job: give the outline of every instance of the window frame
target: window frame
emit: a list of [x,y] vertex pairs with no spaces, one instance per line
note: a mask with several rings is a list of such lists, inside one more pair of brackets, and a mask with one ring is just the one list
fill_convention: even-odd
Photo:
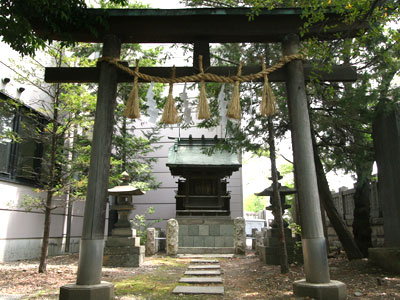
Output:
[[[8,182],[30,186],[36,187],[40,187],[44,184],[41,183],[42,167],[42,160],[44,156],[44,147],[43,143],[36,140],[34,140],[35,146],[35,154],[32,161],[32,167],[36,175],[32,178],[23,177],[18,175],[18,162],[20,151],[20,143],[15,141],[10,141],[10,150],[7,159],[6,167],[7,171],[0,171],[0,181]],[[16,99],[8,95],[2,91],[0,91],[0,100],[10,102],[10,107],[14,109],[13,113],[12,130],[15,134],[20,134],[22,129],[21,128],[22,118],[25,116],[30,115],[35,119],[36,126],[39,130],[43,130],[46,124],[50,122],[50,118],[43,115],[31,108],[25,105]]]

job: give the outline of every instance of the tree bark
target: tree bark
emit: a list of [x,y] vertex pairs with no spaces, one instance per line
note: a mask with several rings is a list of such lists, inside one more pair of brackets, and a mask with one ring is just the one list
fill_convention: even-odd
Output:
[[38,272],[41,273],[46,273],[47,271],[47,257],[48,253],[49,237],[50,233],[51,215],[51,207],[53,194],[50,190],[47,193],[46,201],[45,216],[44,225],[43,238],[42,243],[40,260]]
[[353,233],[355,241],[358,246],[364,257],[368,257],[368,248],[372,247],[371,235],[370,216],[370,176],[372,169],[372,163],[366,162],[367,165],[361,171],[357,171],[357,182],[355,187],[354,202],[354,206]]
[[323,167],[322,163],[319,156],[314,133],[312,129],[312,133],[314,156],[315,166],[317,175],[317,179],[319,195],[321,202],[324,207],[330,221],[344,249],[349,260],[362,258],[363,256],[352,236],[351,233],[342,219],[333,203],[333,198],[329,188],[329,185]]

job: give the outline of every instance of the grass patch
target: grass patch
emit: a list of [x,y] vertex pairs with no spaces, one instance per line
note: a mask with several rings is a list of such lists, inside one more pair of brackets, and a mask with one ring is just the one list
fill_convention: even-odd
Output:
[[177,284],[179,279],[183,274],[187,266],[187,262],[168,257],[161,257],[159,258],[154,258],[153,263],[158,266],[155,270],[148,273],[135,275],[130,278],[121,281],[115,282],[115,292],[116,296],[134,296],[134,299],[167,299]]
[[[184,271],[188,268],[189,260],[186,261],[168,257],[163,257],[157,258],[155,257],[152,262],[159,266],[154,270],[148,273],[135,275],[125,280],[114,282],[115,288],[115,295],[124,299],[150,299],[154,300],[175,299],[183,299],[187,300],[204,299],[204,295],[196,295],[192,296],[186,295],[184,297],[172,294],[173,289],[177,286],[179,280],[183,275]],[[207,299],[222,299],[218,296],[214,297],[207,296]],[[188,284],[181,283],[179,285],[186,285]]]

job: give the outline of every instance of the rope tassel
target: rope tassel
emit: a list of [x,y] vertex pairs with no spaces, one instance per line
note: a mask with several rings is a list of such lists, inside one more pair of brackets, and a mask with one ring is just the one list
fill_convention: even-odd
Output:
[[175,101],[173,97],[173,82],[175,78],[175,74],[176,70],[174,65],[172,72],[172,79],[170,83],[169,84],[169,93],[165,104],[164,109],[161,120],[161,123],[168,124],[175,124],[180,122],[176,106],[175,105]]
[[[204,119],[209,119],[210,117],[210,111],[206,96],[205,81],[204,79],[201,79],[200,86],[200,93],[198,107],[198,118],[199,120]],[[203,64],[202,59],[202,55],[199,55],[199,62],[200,76],[204,74]]]
[[[227,117],[238,120],[240,117],[241,112],[240,97],[239,87],[240,81],[236,80],[234,83],[234,87],[231,100],[228,107],[227,113]],[[241,62],[238,68],[237,76],[241,76],[242,70],[243,62]]]
[[264,83],[263,88],[262,99],[260,107],[260,111],[262,116],[272,116],[276,111],[276,100],[271,87],[268,81],[268,77],[265,63],[264,58],[261,54],[260,58],[264,75]]
[[139,60],[136,60],[136,65],[134,78],[133,87],[129,95],[127,102],[126,107],[123,113],[123,116],[128,118],[135,119],[140,118],[139,98],[138,93],[138,77],[137,75],[139,71]]

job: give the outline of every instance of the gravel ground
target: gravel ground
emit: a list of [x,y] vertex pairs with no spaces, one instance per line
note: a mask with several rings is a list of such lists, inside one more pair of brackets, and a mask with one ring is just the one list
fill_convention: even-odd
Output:
[[[213,297],[201,297],[197,299],[303,299],[294,297],[292,291],[292,285],[293,281],[304,278],[302,266],[291,265],[289,274],[280,274],[280,266],[268,266],[262,263],[254,253],[249,253],[246,257],[236,258],[221,258],[221,267],[224,273],[223,277],[225,289],[225,296]],[[37,273],[38,260],[29,260],[0,264],[0,300],[17,299],[58,299],[59,287],[65,284],[75,282],[76,276],[78,255],[65,255],[48,258],[48,271],[45,275]],[[348,299],[387,299],[400,300],[400,274],[391,274],[369,264],[367,259],[361,260],[348,261],[342,256],[329,259],[331,278],[346,283],[348,291]],[[165,258],[161,255],[144,259],[144,264],[139,268],[103,268],[103,280],[107,281],[116,282],[139,275],[150,274],[162,265],[165,265]],[[137,299],[149,299],[153,298],[127,297],[121,297],[120,300]],[[190,259],[186,258],[176,258],[182,262],[189,263]],[[174,272],[172,265],[170,272]]]

